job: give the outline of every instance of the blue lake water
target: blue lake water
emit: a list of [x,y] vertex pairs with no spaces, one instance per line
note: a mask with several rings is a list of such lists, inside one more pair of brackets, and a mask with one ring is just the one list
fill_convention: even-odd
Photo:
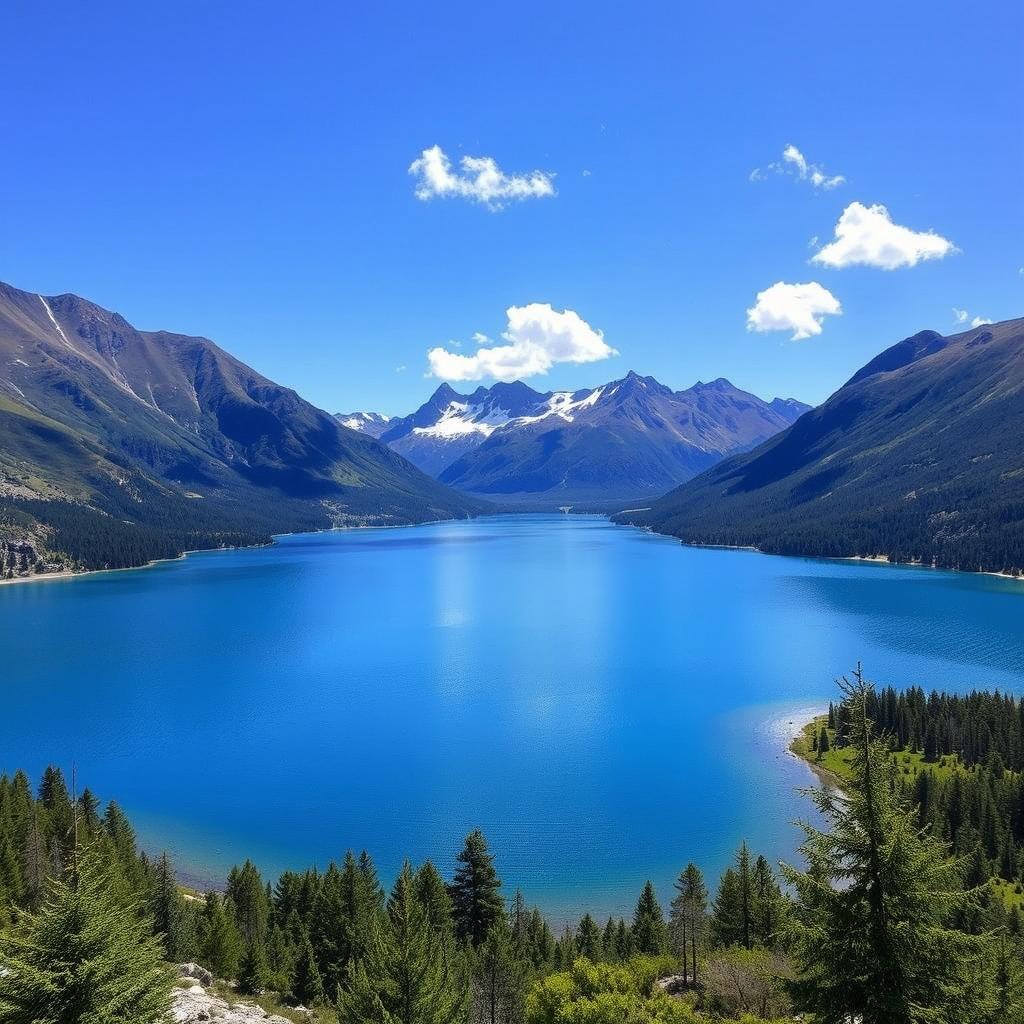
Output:
[[798,837],[791,820],[811,814],[795,787],[814,784],[809,770],[785,752],[790,722],[834,696],[832,680],[861,659],[872,679],[901,686],[1024,689],[1024,584],[984,576],[694,548],[593,517],[504,516],[404,529],[291,536],[266,549],[205,553],[142,570],[0,588],[0,640],[4,717],[0,725],[0,770],[76,764],[80,780],[126,807],[149,848],[168,847],[191,876],[214,880],[247,855],[269,870],[325,863],[349,847],[368,848],[386,878],[404,858],[433,858],[446,873],[467,830],[484,827],[509,892],[517,886],[555,917],[627,911],[647,876],[669,897],[672,877],[691,858],[716,877],[741,837],[773,859],[793,856]]

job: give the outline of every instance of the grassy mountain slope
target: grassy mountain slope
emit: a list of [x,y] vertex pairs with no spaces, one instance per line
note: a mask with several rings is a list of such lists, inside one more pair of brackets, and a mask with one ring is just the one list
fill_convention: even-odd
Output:
[[399,524],[473,514],[483,506],[430,479],[394,452],[252,370],[208,340],[167,333],[137,331],[121,317],[74,295],[43,297],[0,284],[0,529],[9,536],[28,531],[44,548],[86,568],[130,564],[192,548],[261,541],[271,533],[349,523]]
[[821,406],[803,415],[793,426],[751,452],[731,458],[659,499],[649,510],[619,518],[695,543],[757,546],[765,551],[830,556],[887,556],[895,560],[974,570],[1024,572],[1024,320],[1011,320],[946,338],[928,330],[898,343],[871,361]]

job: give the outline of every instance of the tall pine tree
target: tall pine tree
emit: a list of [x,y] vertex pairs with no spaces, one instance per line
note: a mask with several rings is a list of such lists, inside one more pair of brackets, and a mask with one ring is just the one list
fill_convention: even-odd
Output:
[[465,1018],[465,986],[456,969],[449,949],[428,921],[423,907],[416,895],[414,874],[407,861],[397,879],[388,902],[385,921],[377,926],[366,956],[351,965],[347,989],[340,994],[340,1017],[349,1024],[452,1024]]
[[661,907],[656,897],[652,883],[648,880],[644,886],[635,909],[632,931],[633,948],[636,953],[657,955],[665,953],[668,945],[667,930]]
[[793,989],[798,1009],[825,1023],[859,1020],[866,1024],[956,1024],[983,1019],[986,997],[978,990],[979,960],[985,939],[952,930],[946,922],[972,900],[963,886],[961,867],[928,831],[920,829],[893,784],[887,746],[874,736],[866,705],[874,692],[857,667],[853,682],[840,681],[844,699],[834,716],[844,724],[853,755],[846,795],[824,788],[810,791],[828,825],[826,832],[804,824],[806,871],[788,867],[783,871],[797,893],[793,927],[794,949],[799,975]]
[[463,850],[457,855],[459,864],[450,888],[453,906],[453,914],[457,936],[477,946],[483,942],[490,928],[504,912],[504,904],[500,894],[501,882],[497,875],[485,838],[480,830],[475,830],[467,836]]
[[40,911],[26,914],[15,928],[0,937],[0,1019],[6,1024],[77,1024],[96,1021],[105,1024],[138,1024],[162,1019],[169,1010],[172,977],[162,960],[162,948],[152,933],[152,922],[122,895],[93,852],[73,852],[74,860],[61,879],[49,879]]

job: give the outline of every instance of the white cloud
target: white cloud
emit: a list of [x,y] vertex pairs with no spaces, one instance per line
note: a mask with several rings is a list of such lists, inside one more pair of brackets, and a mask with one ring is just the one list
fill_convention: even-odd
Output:
[[[819,165],[810,163],[796,146],[789,144],[784,148],[781,161],[769,163],[766,170],[790,176],[803,181],[807,181],[815,188],[831,190],[846,182],[844,175],[827,175]],[[767,180],[767,172],[756,167],[749,175],[749,180],[753,182]]]
[[827,176],[819,166],[809,163],[799,149],[790,143],[784,150],[782,156],[784,163],[792,168],[799,179],[809,181],[816,188],[832,189],[844,183],[846,179],[843,175]]
[[407,367],[405,364],[401,364],[395,367],[395,373],[401,373],[407,371]]
[[993,323],[991,319],[979,316],[970,317],[970,313],[965,309],[953,307],[954,322],[959,325],[968,323],[970,320],[970,327],[974,328]]
[[506,310],[507,328],[502,334],[503,344],[489,344],[490,340],[478,333],[473,339],[484,338],[475,354],[466,356],[437,346],[427,352],[430,376],[455,381],[472,381],[487,378],[508,381],[545,373],[556,363],[586,363],[598,361],[619,354],[604,341],[603,334],[591,326],[572,310],[557,311],[548,303],[533,303],[522,307],[513,306]]
[[747,331],[764,332],[778,330],[793,330],[792,340],[800,340],[822,333],[822,319],[828,315],[841,315],[842,311],[840,303],[827,289],[817,282],[794,284],[778,282],[757,294],[755,305],[747,310]]
[[919,232],[894,223],[885,205],[875,204],[869,207],[854,201],[842,213],[836,225],[834,240],[812,257],[812,262],[837,269],[857,265],[869,266],[887,270],[913,266],[922,261],[942,258],[958,250],[953,243],[932,231]]
[[493,210],[502,209],[508,202],[556,195],[552,175],[538,170],[520,175],[506,175],[491,157],[462,156],[459,170],[453,170],[451,162],[438,144],[425,150],[407,169],[417,180],[415,194],[418,199],[425,201],[440,197],[455,197],[481,203]]

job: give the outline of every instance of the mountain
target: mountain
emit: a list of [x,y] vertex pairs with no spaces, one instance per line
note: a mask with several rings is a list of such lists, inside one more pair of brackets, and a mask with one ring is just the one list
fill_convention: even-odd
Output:
[[367,434],[372,437],[379,438],[389,427],[391,417],[382,414],[371,412],[354,412],[352,413],[336,413],[335,418],[345,427]]
[[446,383],[440,385],[428,401],[413,414],[392,420],[387,431],[381,435],[381,440],[432,476],[438,476],[452,463],[485,441],[495,430],[521,418],[541,413],[550,395],[542,395],[521,382],[495,384],[490,388],[480,387],[468,396],[458,394]]
[[1024,318],[980,327],[948,338],[927,330],[893,345],[861,369],[825,403],[752,452],[729,459],[660,499],[648,510],[617,517],[694,543],[755,546],[770,553],[878,557],[961,569],[1021,572],[1024,564]]
[[380,439],[443,482],[464,491],[522,505],[549,506],[564,503],[615,503],[659,495],[731,453],[752,447],[792,423],[808,406],[790,399],[765,402],[721,379],[676,393],[653,378],[630,372],[625,378],[587,391],[538,393],[521,382],[501,383],[462,396],[443,383],[426,404],[409,417],[393,420]]
[[287,389],[265,378],[206,339],[163,332],[138,331],[122,317],[72,294],[47,297],[0,285],[0,536],[28,538],[66,563],[90,567],[135,564],[195,547],[258,542],[277,532],[342,524],[405,523],[472,514],[482,506],[434,481],[384,445],[344,425]]

